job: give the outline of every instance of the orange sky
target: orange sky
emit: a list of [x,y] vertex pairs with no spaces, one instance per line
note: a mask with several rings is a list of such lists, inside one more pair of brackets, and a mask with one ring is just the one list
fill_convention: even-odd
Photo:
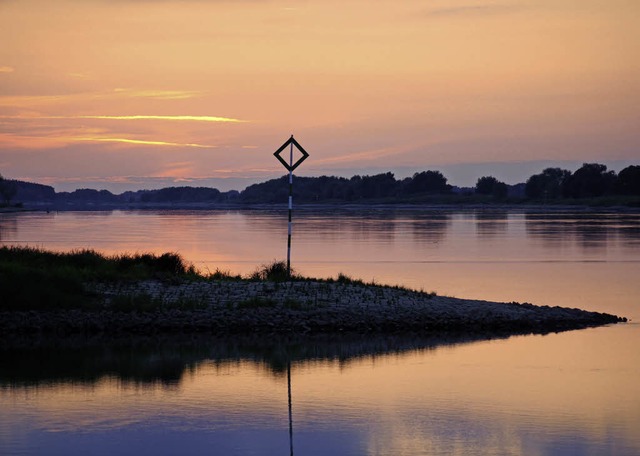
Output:
[[542,169],[542,163],[579,164],[588,160],[617,165],[640,162],[638,122],[640,115],[640,3],[635,0],[322,0],[296,1],[268,0],[55,0],[0,0],[0,173],[7,177],[50,183],[58,189],[89,187],[116,190],[173,185],[206,185],[242,189],[248,182],[276,177],[286,172],[271,154],[293,133],[312,156],[295,173],[301,175],[373,173],[391,170],[400,176],[426,169],[441,169],[453,184],[470,185],[456,170],[495,169],[498,177],[512,183]]

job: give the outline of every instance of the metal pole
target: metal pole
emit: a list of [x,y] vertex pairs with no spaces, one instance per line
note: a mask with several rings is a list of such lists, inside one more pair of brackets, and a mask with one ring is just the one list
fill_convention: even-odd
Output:
[[[292,134],[290,139],[283,144],[274,154],[274,155],[289,172],[289,193],[288,216],[288,229],[287,252],[287,275],[290,280],[291,276],[291,262],[290,258],[291,254],[292,218],[292,207],[293,191],[292,187],[293,181],[293,170],[299,166],[309,155],[295,139]],[[293,151],[294,145],[303,155],[294,163]],[[280,154],[285,151],[287,146],[290,146],[290,154],[288,163]]]
[[[292,224],[292,194],[293,172],[291,168],[293,164],[293,141],[290,146],[290,158],[289,163],[290,167],[289,172],[289,188],[288,211],[288,231],[287,254],[287,275],[289,279],[291,276],[290,260],[291,252],[291,246]],[[293,135],[290,137],[293,138]]]
[[292,404],[291,381],[291,365],[290,360],[287,365],[287,370],[288,392],[288,399],[289,421],[289,428],[290,450],[290,456],[293,456],[293,436],[292,413]]

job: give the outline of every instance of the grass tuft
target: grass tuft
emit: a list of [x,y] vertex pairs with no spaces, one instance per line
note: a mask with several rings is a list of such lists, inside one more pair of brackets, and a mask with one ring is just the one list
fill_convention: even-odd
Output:
[[255,271],[249,276],[249,280],[258,281],[264,281],[283,282],[293,280],[298,280],[301,278],[296,274],[295,270],[291,269],[291,273],[287,273],[287,266],[285,261],[275,261],[269,264],[263,265]]

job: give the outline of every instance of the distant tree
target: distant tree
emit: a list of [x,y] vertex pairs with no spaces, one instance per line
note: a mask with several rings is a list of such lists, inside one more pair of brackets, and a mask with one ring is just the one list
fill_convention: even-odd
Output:
[[557,168],[547,168],[542,173],[531,176],[527,181],[525,187],[525,195],[529,198],[547,198],[552,199],[559,198],[562,194],[562,188],[565,180],[571,175],[570,171]]
[[406,180],[405,188],[405,192],[410,194],[421,193],[433,193],[437,194],[448,193],[451,191],[451,186],[447,184],[447,178],[443,176],[441,172],[428,170],[426,171],[415,173],[412,178]]
[[500,198],[501,199],[506,197],[508,193],[508,186],[505,182],[497,181],[494,186],[493,189],[492,195],[496,198]]
[[493,192],[493,187],[498,180],[494,177],[488,176],[484,176],[479,178],[475,186],[475,192],[479,194],[489,195]]
[[508,191],[508,187],[505,183],[498,180],[494,177],[490,176],[484,176],[479,178],[474,189],[477,194],[487,195],[491,195],[497,198],[503,198],[507,196]]
[[632,165],[621,170],[617,177],[616,188],[617,193],[628,195],[640,195],[640,166],[636,165]]
[[388,172],[370,176],[362,176],[357,184],[357,192],[359,196],[365,199],[392,196],[394,195],[396,188],[397,182],[394,177],[394,173]]
[[16,194],[17,190],[15,183],[7,180],[0,174],[0,196],[5,205],[9,206],[13,198]]
[[[240,194],[240,200],[245,203],[273,203],[286,202],[288,197],[288,175],[284,175],[278,178],[255,184],[250,185],[243,190]],[[297,198],[299,191],[299,178],[294,178],[294,198]]]
[[582,167],[577,170],[570,176],[564,180],[562,188],[563,196],[574,198],[583,198],[596,197],[612,193],[616,182],[616,176],[614,171],[607,171],[606,165],[594,163],[585,163]]
[[118,201],[117,197],[107,190],[98,190],[85,188],[81,188],[69,193],[70,192],[62,192],[57,195],[56,200],[65,201],[76,203],[112,203]]
[[150,200],[156,202],[207,202],[216,201],[220,196],[220,191],[214,188],[202,187],[191,187],[184,186],[180,187],[168,187],[153,191]]

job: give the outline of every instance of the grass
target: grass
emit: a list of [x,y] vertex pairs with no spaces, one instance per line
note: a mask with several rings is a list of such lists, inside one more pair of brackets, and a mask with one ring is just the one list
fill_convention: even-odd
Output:
[[284,261],[274,261],[269,264],[264,264],[255,271],[249,276],[249,280],[258,281],[262,281],[283,282],[293,280],[299,280],[304,279],[292,269],[288,272],[287,265]]
[[161,255],[145,254],[119,255],[108,257],[91,250],[80,250],[67,253],[54,252],[28,247],[0,247],[0,309],[5,310],[50,309],[65,308],[89,308],[95,305],[95,296],[86,290],[85,284],[93,281],[110,282],[133,281],[149,279],[170,280],[200,279],[193,266],[186,264],[178,254],[166,253]]
[[[277,289],[281,283],[295,281],[319,282],[328,286],[333,283],[339,284],[408,290],[399,286],[382,286],[373,281],[368,283],[341,273],[336,278],[320,279],[306,278],[293,271],[289,276],[285,261],[276,261],[262,266],[246,277],[216,269],[214,273],[200,274],[177,253],[166,253],[159,255],[144,253],[105,256],[93,250],[80,250],[63,253],[28,247],[6,247],[0,247],[0,310],[45,310],[79,308],[84,309],[100,308],[102,297],[92,293],[87,285],[95,282],[108,283],[125,283],[146,280],[156,280],[179,283],[186,281],[228,280],[237,281],[273,281]],[[154,297],[144,294],[131,295],[124,293],[111,301],[110,308],[122,311],[152,311],[168,306],[162,297]],[[238,303],[237,308],[244,309],[272,307],[277,304],[272,300],[257,297]],[[204,300],[179,299],[171,303],[171,308],[193,309],[202,307]],[[286,308],[301,309],[306,304],[293,300],[283,303]]]

